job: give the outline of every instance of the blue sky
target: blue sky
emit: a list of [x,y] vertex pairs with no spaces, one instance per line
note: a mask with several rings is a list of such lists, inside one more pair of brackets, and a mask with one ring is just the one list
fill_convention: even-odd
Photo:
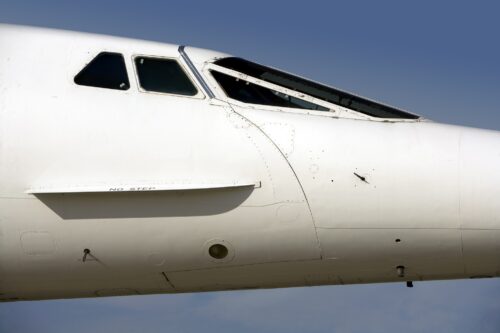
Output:
[[[326,1],[276,2],[256,0],[248,1],[179,1],[173,4],[163,1],[25,1],[1,0],[0,5],[0,22],[35,25],[110,34],[206,47],[245,57],[406,109],[437,121],[500,130],[500,44],[498,40],[500,6],[494,2],[426,1]],[[500,332],[500,279],[416,283],[412,290],[399,284],[362,285],[177,295],[141,296],[97,299],[10,303],[0,304],[0,332],[166,332],[230,331],[241,332],[436,332]]]

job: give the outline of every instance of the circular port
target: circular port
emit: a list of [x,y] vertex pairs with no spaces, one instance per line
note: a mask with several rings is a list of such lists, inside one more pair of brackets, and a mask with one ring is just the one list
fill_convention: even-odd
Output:
[[228,254],[228,248],[225,246],[221,244],[213,244],[215,245],[211,245],[208,250],[210,256],[216,259],[224,259]]

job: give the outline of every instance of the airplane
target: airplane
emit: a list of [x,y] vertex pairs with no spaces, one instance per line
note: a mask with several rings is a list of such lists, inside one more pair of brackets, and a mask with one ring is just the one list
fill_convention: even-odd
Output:
[[15,301],[308,286],[395,282],[412,287],[414,281],[500,277],[500,132],[437,123],[416,114],[231,55],[198,48],[94,34],[3,24],[0,30],[0,301]]

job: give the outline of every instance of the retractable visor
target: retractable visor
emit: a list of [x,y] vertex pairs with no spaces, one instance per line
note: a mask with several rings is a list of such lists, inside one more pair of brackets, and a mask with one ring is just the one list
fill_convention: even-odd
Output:
[[341,106],[372,117],[392,119],[418,119],[421,117],[392,107],[342,91],[299,77],[271,68],[236,57],[229,57],[216,60],[214,64],[229,69],[287,88],[333,104]]

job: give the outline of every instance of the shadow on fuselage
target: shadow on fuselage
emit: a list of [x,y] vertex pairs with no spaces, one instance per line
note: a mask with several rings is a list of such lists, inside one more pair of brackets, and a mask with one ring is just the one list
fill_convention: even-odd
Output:
[[221,214],[233,210],[244,202],[252,194],[253,188],[243,188],[210,189],[167,191],[121,192],[74,193],[35,194],[37,198],[64,220],[83,219],[124,218],[180,217],[187,216],[205,216]]

